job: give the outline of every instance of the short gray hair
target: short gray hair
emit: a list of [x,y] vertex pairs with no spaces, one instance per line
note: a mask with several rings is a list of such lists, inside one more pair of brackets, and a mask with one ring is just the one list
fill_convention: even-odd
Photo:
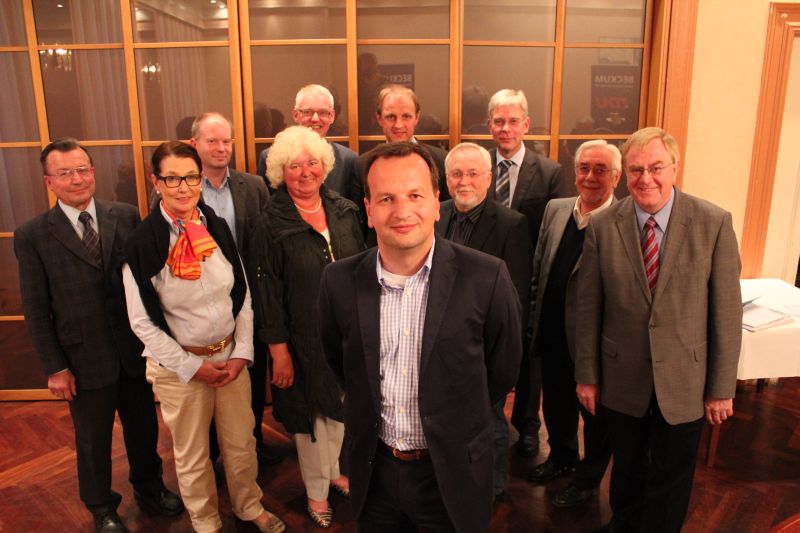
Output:
[[576,165],[585,150],[593,148],[603,148],[611,154],[612,158],[612,170],[617,171],[619,174],[622,170],[622,158],[621,153],[617,146],[610,144],[605,140],[600,139],[598,140],[592,140],[582,143],[576,150],[574,158]]
[[300,109],[300,102],[305,97],[312,94],[323,94],[328,100],[332,110],[334,107],[334,98],[331,92],[324,86],[317,84],[310,84],[303,87],[297,92],[295,100],[295,109]]
[[494,94],[489,101],[487,113],[488,118],[490,118],[494,109],[499,106],[505,106],[518,105],[523,112],[525,118],[528,116],[528,103],[525,95],[522,90],[512,89],[502,89]]
[[483,147],[475,143],[469,142],[462,142],[449,151],[445,159],[445,167],[448,172],[450,168],[451,157],[460,152],[471,150],[478,152],[486,167],[486,171],[490,171],[492,167],[490,153]]
[[284,167],[299,156],[301,152],[306,151],[313,157],[319,159],[323,166],[323,180],[334,166],[335,160],[333,150],[329,143],[309,128],[302,126],[291,126],[277,134],[274,142],[270,147],[268,153],[266,174],[271,186],[277,189],[283,182]]

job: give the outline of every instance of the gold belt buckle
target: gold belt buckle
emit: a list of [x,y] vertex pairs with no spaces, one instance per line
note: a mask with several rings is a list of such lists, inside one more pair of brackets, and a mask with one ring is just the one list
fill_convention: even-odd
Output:
[[220,352],[224,350],[228,343],[228,339],[224,339],[218,342],[207,346],[206,348],[210,356]]

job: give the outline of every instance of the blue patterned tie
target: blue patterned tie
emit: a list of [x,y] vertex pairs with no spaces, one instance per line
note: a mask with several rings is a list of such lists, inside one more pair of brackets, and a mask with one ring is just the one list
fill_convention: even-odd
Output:
[[496,198],[498,202],[507,207],[510,207],[510,176],[509,169],[514,163],[510,160],[503,160],[499,162],[499,171],[496,183]]

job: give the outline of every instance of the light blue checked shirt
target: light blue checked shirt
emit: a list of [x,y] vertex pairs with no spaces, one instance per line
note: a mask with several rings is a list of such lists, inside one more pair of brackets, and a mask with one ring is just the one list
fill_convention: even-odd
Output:
[[380,309],[380,339],[381,419],[380,438],[386,445],[402,450],[428,449],[421,422],[418,391],[421,353],[423,334],[429,290],[429,276],[435,244],[435,241],[424,263],[418,272],[410,276],[398,276],[382,269],[379,252],[376,264],[376,275],[381,286]]
[[214,210],[215,214],[225,220],[235,240],[236,240],[236,234],[235,211],[230,183],[230,170],[226,169],[226,176],[222,182],[221,186],[217,189],[204,174],[202,178],[203,194],[203,199],[206,204]]

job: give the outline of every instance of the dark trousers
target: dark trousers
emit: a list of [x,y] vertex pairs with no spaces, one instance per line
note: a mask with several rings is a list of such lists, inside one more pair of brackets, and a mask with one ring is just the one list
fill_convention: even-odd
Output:
[[509,433],[508,424],[504,412],[505,398],[492,407],[493,417],[493,437],[494,451],[493,474],[493,493],[495,497],[499,496],[505,489],[509,463]]
[[519,376],[515,388],[515,395],[511,419],[511,423],[521,435],[537,436],[541,425],[539,414],[542,383],[541,364],[539,358],[526,353],[522,359]]
[[[262,425],[266,400],[265,402],[267,383],[267,345],[257,339],[254,339],[254,361],[252,366],[248,367],[248,370],[251,382],[251,407],[253,411],[255,419],[255,424],[253,432],[256,439],[256,445],[260,446],[263,442]],[[209,432],[210,456],[214,463],[220,455],[220,452],[214,420],[212,419]]]
[[379,445],[366,500],[362,513],[358,520],[358,530],[362,533],[407,533],[419,531],[432,532],[450,532],[455,531],[440,494],[433,466],[429,458],[413,462],[403,462],[393,457],[384,446]]
[[671,425],[665,421],[654,396],[647,412],[641,419],[609,409],[605,409],[611,437],[614,460],[611,476],[610,493],[610,503],[615,519],[627,529],[646,532],[680,532],[688,507],[697,455],[704,418],[683,424]]
[[596,411],[596,415],[592,415],[580,405],[580,412],[584,422],[583,432],[584,440],[584,458],[578,463],[572,483],[580,489],[591,489],[599,486],[603,478],[612,454],[611,440],[604,410],[601,405]]
[[79,490],[81,499],[92,514],[97,515],[116,510],[121,500],[120,495],[111,489],[112,468],[111,460],[112,434],[115,412],[119,413],[130,471],[129,480],[136,491],[143,492],[152,492],[163,488],[161,476],[161,460],[157,453],[158,428],[152,388],[143,376],[130,377],[121,369],[119,380],[111,386],[88,390],[80,389],[69,405],[75,433]]

